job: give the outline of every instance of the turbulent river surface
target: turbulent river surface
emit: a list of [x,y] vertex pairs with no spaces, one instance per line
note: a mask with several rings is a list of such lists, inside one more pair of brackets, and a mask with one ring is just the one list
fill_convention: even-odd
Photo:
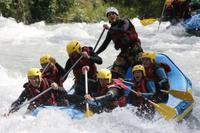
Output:
[[[192,82],[195,101],[194,109],[190,117],[185,121],[178,124],[172,121],[168,122],[162,119],[153,122],[141,119],[135,116],[131,107],[122,108],[118,108],[111,113],[104,113],[100,115],[95,115],[91,118],[79,120],[73,120],[60,111],[52,111],[47,110],[40,113],[37,117],[29,116],[24,117],[25,108],[21,109],[7,118],[0,116],[0,133],[57,133],[55,132],[63,133],[116,133],[164,133],[168,132],[173,133],[199,133],[200,128],[200,67],[200,37],[188,36],[180,26],[177,26],[169,29],[165,29],[170,23],[161,23],[159,31],[158,30],[158,22],[144,27],[140,23],[138,19],[132,19],[132,21],[135,26],[141,40],[143,49],[146,50],[167,54]],[[103,22],[91,24],[83,23],[75,23],[51,25],[47,25],[41,22],[30,25],[25,25],[22,23],[16,23],[16,21],[11,18],[0,17],[0,99],[0,113],[1,115],[7,112],[12,102],[17,99],[23,89],[23,84],[27,81],[26,74],[27,70],[32,67],[40,67],[39,60],[42,54],[50,53],[63,67],[68,57],[65,48],[67,43],[73,39],[77,39],[81,44],[94,47],[102,31],[102,25],[108,22]],[[119,51],[115,51],[112,42],[107,49],[102,53],[100,55],[104,60],[103,64],[98,66],[98,69],[111,65]],[[73,83],[73,76],[72,73],[64,84],[66,91]],[[99,44],[100,45],[105,37],[106,34],[104,34]]]

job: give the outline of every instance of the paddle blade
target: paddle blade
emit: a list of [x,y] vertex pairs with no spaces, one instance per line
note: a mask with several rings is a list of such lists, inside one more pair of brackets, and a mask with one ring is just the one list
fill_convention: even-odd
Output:
[[140,20],[140,23],[144,26],[154,23],[156,20],[157,19],[151,18],[147,19]]
[[158,112],[165,120],[169,120],[173,119],[176,115],[176,110],[174,108],[170,107],[165,104],[161,103],[157,104],[155,103],[153,104],[156,110],[157,112],[158,110]]
[[87,110],[86,108],[85,117],[90,117],[94,114],[93,113],[89,108]]
[[194,102],[193,96],[190,94],[192,93],[179,91],[174,90],[170,90],[169,93],[169,94],[173,95],[173,96],[186,101],[190,102]]

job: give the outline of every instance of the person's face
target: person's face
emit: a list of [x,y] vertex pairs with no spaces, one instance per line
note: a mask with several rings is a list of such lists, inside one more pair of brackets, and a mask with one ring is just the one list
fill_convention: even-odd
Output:
[[109,83],[109,80],[107,79],[99,79],[99,80],[101,87],[105,88]]
[[136,81],[140,81],[142,79],[143,75],[142,71],[138,70],[139,71],[135,71],[133,74],[134,78]]
[[109,22],[113,23],[114,22],[118,19],[118,15],[117,17],[116,13],[112,12],[109,12],[107,15],[107,17],[109,21]]
[[48,71],[50,69],[51,65],[51,63],[43,63],[45,64],[41,64],[43,70]]
[[80,54],[76,51],[72,52],[69,56],[70,58],[75,59],[80,57]]
[[148,68],[152,63],[150,59],[148,58],[142,58],[142,63],[145,68]]
[[30,83],[33,87],[39,88],[40,84],[40,80],[38,76],[30,76],[32,77],[28,77],[28,79]]

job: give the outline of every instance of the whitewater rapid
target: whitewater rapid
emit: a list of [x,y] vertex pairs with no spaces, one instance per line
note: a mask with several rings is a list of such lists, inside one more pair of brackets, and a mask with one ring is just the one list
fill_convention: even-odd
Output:
[[[175,122],[168,122],[162,119],[152,122],[140,119],[136,117],[131,107],[122,108],[118,108],[111,113],[104,113],[100,115],[95,115],[91,118],[79,120],[72,120],[61,111],[51,111],[47,110],[40,113],[38,117],[26,116],[23,115],[26,109],[24,108],[8,117],[4,117],[0,116],[0,133],[46,133],[44,132],[53,133],[67,133],[133,133],[164,133],[168,132],[173,133],[199,133],[200,109],[200,71],[199,67],[200,63],[200,37],[188,36],[180,26],[174,27],[167,30],[166,28],[170,23],[161,23],[159,31],[158,30],[158,21],[152,24],[144,27],[140,23],[138,19],[132,19],[133,22],[141,40],[143,49],[157,52],[167,54],[185,74],[192,81],[194,98],[196,102],[191,116],[188,120],[178,124]],[[25,25],[22,23],[16,23],[16,21],[11,18],[0,17],[0,98],[0,115],[1,115],[7,112],[12,102],[17,99],[23,89],[22,86],[27,80],[26,75],[27,70],[32,67],[40,67],[39,60],[40,56],[47,53],[51,54],[63,67],[68,57],[65,48],[66,44],[73,39],[77,39],[81,44],[94,47],[102,30],[102,25],[108,22],[93,23],[95,24],[79,23],[62,24],[52,25],[47,25],[43,22],[36,23],[31,25]],[[118,52],[113,47],[112,42],[107,49],[99,55],[103,58],[103,65],[99,65],[98,69],[107,67],[112,64]],[[65,88],[68,89],[73,83],[72,73],[64,84]],[[105,33],[99,44],[100,45],[105,37]]]

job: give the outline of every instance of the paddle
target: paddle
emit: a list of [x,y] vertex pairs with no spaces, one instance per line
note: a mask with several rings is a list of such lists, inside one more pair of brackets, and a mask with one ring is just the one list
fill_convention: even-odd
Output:
[[166,6],[166,2],[167,4],[168,0],[165,0],[164,4],[160,18],[160,19],[158,27],[158,32],[160,27],[162,20],[163,16]]
[[[167,90],[169,91],[165,90],[159,90],[162,92],[170,94],[173,96],[186,101],[190,102],[194,102],[194,100],[191,94],[192,93],[180,91],[174,90]],[[133,83],[128,81],[122,80],[122,82],[127,83],[132,85]]]
[[[86,102],[86,106],[85,117],[89,117],[93,115],[92,111],[89,109],[89,104],[90,103]],[[88,95],[88,81],[87,70],[85,70],[85,94]]]
[[76,65],[83,57],[83,55],[79,57],[79,58],[72,66],[65,74],[62,78],[64,80],[66,77]]
[[49,88],[43,91],[28,101],[27,101],[21,105],[16,108],[11,108],[7,114],[5,114],[5,116],[9,116],[11,112],[12,113],[13,113],[20,109],[28,104],[29,104],[34,101],[34,100],[38,98],[44,94],[52,89],[52,87],[49,87]]
[[152,24],[158,20],[154,18],[147,18],[149,19],[144,19],[140,20],[140,23],[144,26],[146,26]]
[[186,101],[190,102],[194,102],[193,96],[190,94],[192,93],[180,91],[174,90],[167,90],[169,91],[165,90],[159,90],[162,92],[170,94],[173,96]]
[[97,43],[96,43],[94,48],[93,51],[95,51],[98,44],[101,38],[105,31],[105,28],[104,28],[100,35],[99,39],[98,39]]
[[50,64],[50,62],[45,66],[44,70],[43,68],[41,73],[44,74],[45,70],[46,71]]
[[[142,97],[147,101],[153,105],[158,113],[166,120],[169,120],[173,119],[176,115],[176,110],[175,109],[170,107],[165,104],[161,103],[156,103],[147,98],[143,96],[140,97]],[[137,94],[137,92],[133,90],[128,87],[127,86],[128,89],[136,94]]]

